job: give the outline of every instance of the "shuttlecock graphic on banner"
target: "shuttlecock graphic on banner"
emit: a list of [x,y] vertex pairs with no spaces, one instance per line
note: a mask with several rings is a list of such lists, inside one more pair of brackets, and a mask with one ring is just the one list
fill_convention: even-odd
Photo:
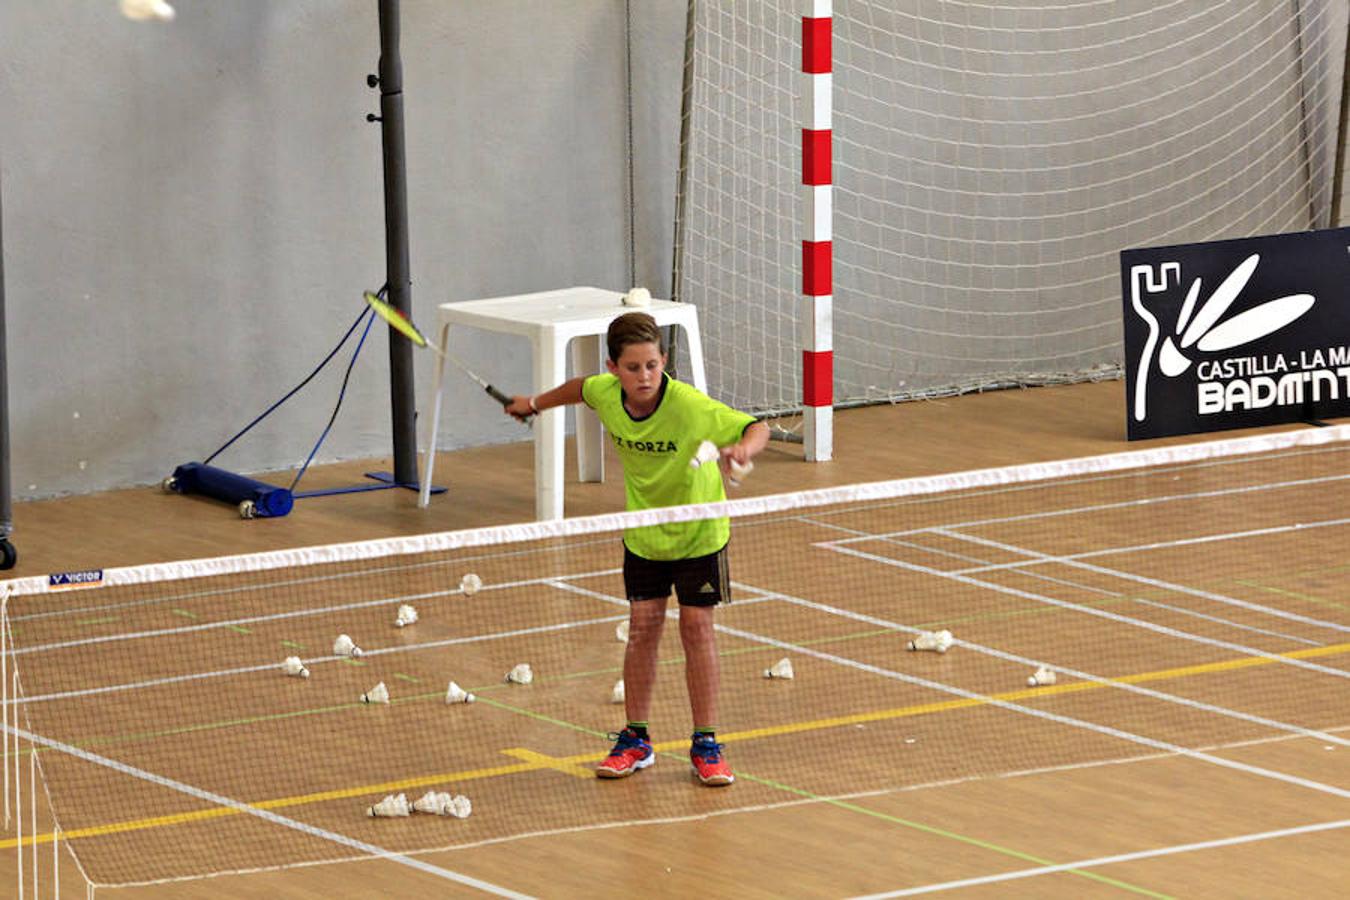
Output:
[[1027,682],[1028,686],[1046,686],[1055,684],[1057,680],[1056,674],[1051,668],[1044,666],[1040,666],[1032,675],[1028,677]]
[[467,704],[475,702],[476,698],[472,693],[467,692],[459,686],[453,679],[449,683],[445,697],[446,704]]
[[618,704],[624,703],[626,699],[625,685],[623,679],[619,679],[613,687],[611,695],[611,703]]
[[333,649],[333,655],[348,658],[358,658],[363,655],[363,651],[359,647],[355,645],[351,637],[345,634],[339,634],[334,642]]
[[944,654],[953,644],[953,638],[951,632],[947,630],[938,631],[923,631],[916,637],[908,642],[908,649],[912,651],[932,651]]
[[476,574],[470,573],[463,576],[460,583],[460,587],[462,592],[467,595],[472,595],[477,593],[481,588],[483,583],[481,578]]
[[298,656],[286,657],[282,664],[282,668],[286,675],[293,677],[308,678],[311,672],[304,665]]
[[694,455],[690,460],[690,468],[697,469],[706,464],[716,462],[720,456],[720,452],[716,444],[709,440],[703,440],[699,445]]
[[412,606],[407,604],[403,604],[398,607],[395,623],[396,627],[403,627],[418,622],[418,615],[417,610]]
[[646,307],[650,305],[652,299],[649,290],[644,287],[634,287],[623,296],[622,301],[623,305],[631,307]]
[[791,661],[787,658],[782,658],[771,667],[763,671],[763,677],[770,679],[793,679],[795,674]]
[[615,630],[615,634],[617,641],[624,643],[628,642],[630,631],[630,623],[627,619],[618,624]]
[[509,683],[528,685],[533,681],[534,674],[529,663],[522,663],[513,667],[506,675],[504,680]]
[[383,682],[379,682],[376,686],[366,693],[361,696],[361,702],[368,704],[388,704],[390,700],[389,694],[386,686]]
[[382,800],[367,809],[367,816],[372,817],[408,817],[413,809],[408,802],[405,794],[400,793],[396,795],[388,795]]
[[166,0],[120,0],[119,5],[120,12],[127,18],[136,21],[172,21],[175,16],[175,9]]

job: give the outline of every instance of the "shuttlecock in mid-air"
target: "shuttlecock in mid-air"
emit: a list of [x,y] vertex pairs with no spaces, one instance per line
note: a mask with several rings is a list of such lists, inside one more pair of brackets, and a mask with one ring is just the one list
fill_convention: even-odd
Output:
[[1028,686],[1046,686],[1055,684],[1057,680],[1056,674],[1053,670],[1046,666],[1040,666],[1027,680]]
[[369,691],[361,696],[361,702],[369,704],[388,704],[390,700],[389,694],[386,686],[383,682],[379,682],[376,686]]
[[367,809],[367,815],[371,817],[406,817],[410,815],[412,808],[405,795],[401,793],[396,795],[388,795],[382,800]]
[[623,305],[631,307],[646,307],[650,305],[652,299],[649,290],[644,287],[634,287],[623,295],[622,301]]
[[716,444],[709,440],[703,440],[698,446],[697,450],[690,460],[690,467],[696,469],[708,463],[716,462],[720,456],[720,452]]
[[119,7],[121,12],[126,18],[138,21],[154,20],[159,21],[172,21],[175,16],[175,9],[166,0],[120,0]]
[[625,620],[616,625],[615,634],[617,640],[622,643],[627,643],[629,638],[630,630],[630,620]]
[[483,583],[481,578],[476,574],[470,573],[463,576],[460,583],[460,588],[463,593],[467,595],[472,595],[478,592],[481,588]]
[[363,651],[359,647],[355,645],[351,637],[345,634],[339,634],[334,643],[333,648],[333,654],[336,656],[350,658],[358,658],[363,655]]
[[764,678],[775,679],[790,679],[794,678],[794,670],[791,661],[787,658],[783,658],[763,672]]
[[611,703],[617,704],[621,704],[625,702],[626,698],[625,684],[623,679],[619,679],[613,687],[611,695]]
[[412,606],[408,604],[403,604],[398,607],[395,623],[396,627],[403,627],[418,622],[418,614],[416,609]]
[[953,644],[953,638],[951,632],[947,630],[924,631],[908,642],[908,649],[912,651],[933,651],[944,654]]
[[289,676],[293,677],[308,678],[311,674],[298,656],[286,657],[282,664],[283,671]]
[[534,674],[529,663],[522,663],[515,666],[509,671],[505,677],[505,682],[524,685],[528,685],[533,681]]
[[476,698],[474,694],[467,692],[459,686],[453,679],[449,683],[445,697],[446,704],[455,704],[462,703],[466,704],[475,702]]

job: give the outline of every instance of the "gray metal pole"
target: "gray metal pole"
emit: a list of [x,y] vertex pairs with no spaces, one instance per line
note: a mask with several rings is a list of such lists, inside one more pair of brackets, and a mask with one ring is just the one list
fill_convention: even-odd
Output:
[[8,539],[12,532],[12,497],[10,475],[10,447],[8,413],[7,370],[7,343],[5,325],[4,275],[3,246],[3,206],[0,200],[0,569],[11,569],[17,560],[17,553]]
[[[411,292],[407,213],[406,170],[401,58],[399,53],[400,35],[399,0],[380,0],[378,7],[380,38],[380,55],[378,77],[382,139],[386,238],[386,270],[387,300],[397,309],[411,318]],[[390,327],[390,351],[394,481],[402,485],[415,485],[417,480],[416,412],[412,345]]]

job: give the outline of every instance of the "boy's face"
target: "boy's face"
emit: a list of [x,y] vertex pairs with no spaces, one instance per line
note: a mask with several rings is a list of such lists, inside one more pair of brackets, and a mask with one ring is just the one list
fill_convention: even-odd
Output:
[[607,360],[607,369],[618,377],[626,396],[637,402],[644,403],[654,400],[661,385],[666,359],[655,342],[626,344],[617,361]]

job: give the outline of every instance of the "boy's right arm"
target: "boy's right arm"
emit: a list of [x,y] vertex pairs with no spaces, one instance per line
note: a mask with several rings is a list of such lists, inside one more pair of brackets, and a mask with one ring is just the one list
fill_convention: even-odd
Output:
[[582,387],[585,377],[577,377],[549,390],[534,396],[522,395],[513,396],[510,403],[504,407],[506,413],[521,420],[549,408],[583,402]]

